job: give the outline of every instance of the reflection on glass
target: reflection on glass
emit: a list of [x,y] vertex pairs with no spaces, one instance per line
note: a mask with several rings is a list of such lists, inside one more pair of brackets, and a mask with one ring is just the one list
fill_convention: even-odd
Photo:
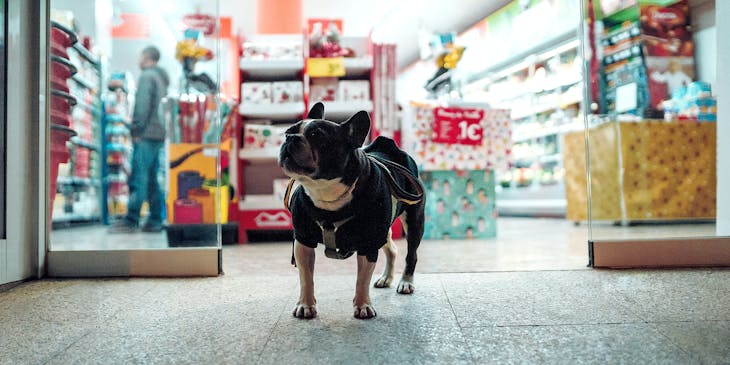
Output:
[[[575,194],[569,193],[569,219],[577,221],[587,219],[587,212],[579,206],[590,199],[590,214],[593,239],[629,239],[714,236],[716,209],[716,100],[712,91],[712,81],[700,75],[714,75],[715,64],[704,59],[707,55],[696,51],[691,25],[690,4],[686,1],[648,2],[629,2],[585,1],[588,6],[586,36],[590,50],[586,64],[591,76],[586,78],[587,86],[596,85],[592,90],[593,111],[601,115],[587,115],[589,158],[581,163],[590,165],[590,196],[580,186],[586,179],[578,174],[568,174],[566,185],[574,184]],[[566,140],[566,144],[579,156],[585,156],[585,147],[576,134],[575,140]]]
[[[142,1],[98,1],[91,4],[74,1],[52,0],[51,5],[51,152],[52,250],[107,249],[136,249],[219,245],[220,223],[227,223],[230,194],[226,174],[221,174],[221,156],[230,150],[230,138],[221,143],[223,124],[221,120],[236,108],[220,102],[218,65],[217,2],[195,3],[180,2],[164,8],[154,2]],[[190,14],[195,14],[195,22],[189,21]]]

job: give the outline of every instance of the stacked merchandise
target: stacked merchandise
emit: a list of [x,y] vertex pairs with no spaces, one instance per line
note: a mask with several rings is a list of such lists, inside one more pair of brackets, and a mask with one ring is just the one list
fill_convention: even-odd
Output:
[[493,110],[478,108],[446,107],[413,103],[408,122],[404,127],[404,147],[414,158],[419,165],[427,196],[425,238],[435,239],[456,238],[488,238],[496,236],[495,181],[494,171],[507,168],[511,153],[511,124],[509,110]]
[[604,32],[601,42],[603,56],[602,63],[602,111],[612,114],[625,113],[641,116],[662,117],[662,103],[666,100],[680,87],[689,84],[694,76],[693,42],[689,21],[689,6],[687,0],[647,0],[627,7],[612,1],[603,0],[597,10],[602,12]]
[[374,131],[373,136],[382,135],[393,138],[399,143],[401,139],[400,132],[400,118],[399,107],[396,101],[395,88],[397,73],[396,48],[396,44],[373,44],[373,70],[372,75],[374,108],[371,116],[374,123],[373,127]]
[[295,103],[301,106],[303,101],[303,85],[302,81],[279,81],[275,82],[246,82],[241,85],[241,94],[242,102],[251,105],[257,105],[277,107],[283,104]]
[[[75,33],[63,25],[54,21],[52,27],[51,83],[52,87],[52,142],[57,142],[54,136],[60,128],[66,128],[62,132],[75,134],[70,140],[70,163],[63,166],[60,173],[52,166],[52,173],[57,175],[57,181],[62,199],[55,202],[53,217],[54,222],[63,221],[67,222],[97,220],[100,216],[98,191],[100,187],[98,166],[99,150],[96,141],[99,112],[99,62],[86,50],[90,45],[89,38],[84,38],[83,45]],[[52,151],[56,151],[58,146],[52,145]]]
[[130,164],[132,148],[131,138],[129,128],[130,104],[126,84],[126,75],[122,73],[116,73],[111,75],[108,85],[108,91],[104,97],[105,110],[106,164],[107,209],[110,218],[120,218],[126,215],[129,196],[129,189],[127,183],[131,168]]
[[717,121],[717,100],[712,94],[711,86],[709,83],[696,81],[687,86],[683,86],[676,89],[672,94],[672,98],[664,103],[665,120],[685,120],[706,121],[713,122]]
[[[52,22],[51,33],[51,88],[51,147],[50,186],[49,193],[52,207],[55,201],[59,169],[67,170],[66,164],[71,156],[66,144],[75,133],[70,127],[71,122],[70,113],[72,108],[76,103],[76,98],[68,93],[67,80],[77,73],[77,69],[69,62],[67,49],[78,41],[77,36],[71,31],[57,23]],[[67,175],[69,171],[64,171],[60,175]]]

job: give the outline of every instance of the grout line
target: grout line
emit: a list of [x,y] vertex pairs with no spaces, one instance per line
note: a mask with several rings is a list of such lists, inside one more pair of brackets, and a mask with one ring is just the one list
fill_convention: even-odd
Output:
[[444,285],[443,286],[443,281],[439,280],[442,290],[446,298],[447,302],[449,306],[462,338],[464,342],[464,345],[473,363],[476,364],[476,357],[474,352],[468,341],[468,340],[463,330],[464,328],[459,321],[459,319],[454,309]]
[[51,362],[51,361],[65,353],[69,348],[77,343],[84,338],[90,335],[93,331],[92,329],[88,329],[84,334],[76,338],[76,339],[72,341],[66,346],[61,350],[59,350],[54,353],[46,360],[41,363],[45,365]]
[[256,363],[260,363],[264,353],[269,343],[274,335],[275,330],[277,329],[280,322],[283,316],[286,312],[286,306],[287,306],[286,302],[283,302],[280,311],[279,315],[276,321],[272,327],[268,336],[261,350],[258,355]]

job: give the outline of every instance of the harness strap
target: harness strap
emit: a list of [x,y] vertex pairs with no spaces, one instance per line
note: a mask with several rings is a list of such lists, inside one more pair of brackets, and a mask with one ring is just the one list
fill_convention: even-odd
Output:
[[[387,160],[378,158],[373,155],[368,154],[369,159],[383,170],[387,178],[387,182],[391,188],[392,195],[399,201],[409,205],[414,205],[419,203],[423,198],[424,188],[419,179],[414,176],[409,170],[397,163]],[[393,171],[399,173],[407,178],[410,183],[416,190],[415,194],[406,191],[398,184],[393,175]]]

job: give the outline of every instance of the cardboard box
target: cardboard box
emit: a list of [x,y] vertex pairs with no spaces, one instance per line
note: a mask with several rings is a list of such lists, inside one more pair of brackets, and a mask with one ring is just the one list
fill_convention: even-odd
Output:
[[337,101],[361,101],[370,100],[370,82],[366,80],[344,80],[339,82],[337,96]]
[[282,103],[301,102],[303,99],[303,83],[300,81],[287,81],[283,82],[272,82],[272,99],[274,104]]
[[241,97],[243,103],[257,104],[268,104],[272,103],[272,84],[269,82],[246,82],[242,83],[241,90]]
[[426,190],[426,221],[424,239],[455,239],[488,238],[496,237],[497,230],[496,221],[497,213],[495,207],[495,179],[493,171],[475,170],[471,171],[434,171],[422,172],[421,176]]
[[310,102],[313,103],[320,101],[334,101],[337,99],[338,87],[338,78],[315,78],[311,80],[310,91]]

